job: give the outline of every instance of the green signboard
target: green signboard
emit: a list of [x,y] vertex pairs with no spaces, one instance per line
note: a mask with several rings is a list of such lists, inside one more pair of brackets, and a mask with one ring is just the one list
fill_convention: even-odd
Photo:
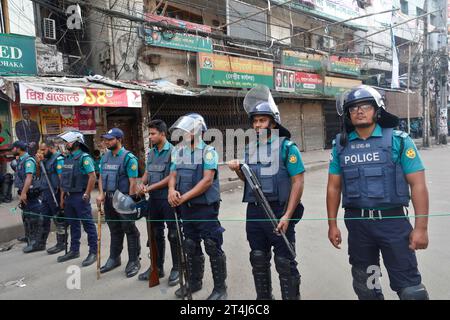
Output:
[[329,71],[335,73],[344,74],[354,76],[358,76],[360,75],[360,71],[361,63],[359,59],[352,58],[348,58],[335,56],[331,56],[329,59],[329,63],[328,68]]
[[212,41],[211,39],[189,34],[175,33],[167,34],[156,31],[152,29],[145,29],[144,34],[144,40],[147,45],[169,48],[187,51],[198,52],[206,52],[210,53],[213,49]]
[[35,38],[33,37],[11,34],[0,34],[0,75],[14,75],[18,76],[25,75],[36,75],[37,71],[36,64],[36,59]]
[[259,84],[263,84],[273,89],[273,62],[258,60],[206,53],[198,53],[197,64],[198,62],[198,84],[203,85],[223,87],[252,88]]
[[318,71],[322,69],[322,56],[315,54],[308,54],[289,50],[285,50],[282,54],[281,64],[285,67],[288,67],[302,70],[303,71]]

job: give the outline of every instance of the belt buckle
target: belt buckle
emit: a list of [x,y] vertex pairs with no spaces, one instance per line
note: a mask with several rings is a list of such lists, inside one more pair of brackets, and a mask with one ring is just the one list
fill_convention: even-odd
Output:
[[[382,217],[381,210],[368,209],[370,210],[368,210],[369,214],[369,219],[374,220],[382,220]],[[374,213],[376,212],[378,217],[375,217]]]
[[375,220],[374,215],[374,211],[376,210],[370,209],[368,210],[369,214],[369,219],[374,220]]

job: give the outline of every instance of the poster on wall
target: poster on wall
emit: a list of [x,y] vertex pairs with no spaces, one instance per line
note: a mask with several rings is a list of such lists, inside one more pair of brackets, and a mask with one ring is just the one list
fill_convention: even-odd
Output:
[[16,103],[12,103],[11,106],[12,122],[14,129],[14,135],[18,141],[19,140],[26,142],[28,145],[28,153],[31,155],[35,155],[39,146],[39,142],[41,141],[41,134],[42,132],[40,124],[39,111],[39,107],[22,106]]
[[55,107],[42,107],[44,108],[40,108],[40,117],[42,129],[42,133],[45,135],[57,135],[61,133],[61,118],[59,110],[59,108]]
[[77,109],[77,117],[79,126],[79,130],[84,134],[95,134],[96,132],[96,125],[94,109],[85,107],[80,107],[75,109]]
[[79,130],[79,127],[77,115],[74,107],[61,107],[60,109],[61,121],[61,128],[62,132],[72,130]]
[[276,91],[285,92],[295,92],[295,71],[292,71],[280,69],[275,69],[275,87]]

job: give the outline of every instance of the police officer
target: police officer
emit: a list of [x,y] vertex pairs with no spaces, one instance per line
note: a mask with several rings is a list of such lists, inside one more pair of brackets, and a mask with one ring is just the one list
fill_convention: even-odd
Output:
[[[52,139],[48,139],[45,143],[40,144],[38,155],[40,162],[41,173],[40,182],[42,205],[42,212],[45,216],[44,221],[44,229],[47,235],[50,231],[51,221],[50,217],[53,217],[53,221],[56,227],[56,235],[57,241],[56,245],[47,250],[47,254],[57,254],[65,249],[66,238],[65,227],[67,222],[57,218],[60,211],[60,175],[61,175],[64,162],[64,158],[58,150],[55,141]],[[49,185],[42,169],[42,165],[44,167],[51,185]],[[58,203],[55,203],[52,193],[53,192]]]
[[61,208],[64,208],[64,214],[67,218],[70,226],[71,238],[70,251],[65,255],[58,257],[57,262],[63,262],[80,257],[80,253],[81,223],[87,235],[89,248],[89,253],[86,259],[82,263],[83,267],[91,265],[96,261],[97,255],[97,233],[95,224],[92,216],[90,200],[92,191],[94,187],[96,178],[94,168],[93,160],[89,154],[89,150],[84,141],[84,137],[82,133],[78,131],[68,131],[57,136],[64,141],[60,148],[67,150],[64,159],[64,163],[61,174]]
[[[191,292],[199,291],[202,287],[202,281],[204,273],[204,257],[201,246],[201,240],[203,239],[206,253],[209,255],[214,283],[214,288],[207,300],[222,300],[227,298],[226,273],[226,258],[222,248],[224,231],[218,219],[220,200],[220,193],[218,173],[218,154],[212,146],[207,146],[203,140],[202,135],[207,129],[205,121],[201,115],[193,113],[180,117],[171,128],[172,136],[178,135],[183,137],[183,141],[177,145],[172,156],[172,160],[169,184],[169,202],[172,207],[176,207],[183,221],[183,227],[185,239],[184,246],[188,262],[189,284]],[[180,288],[174,293],[178,298],[182,297],[187,294]]]
[[28,253],[45,250],[46,241],[48,234],[44,230],[44,219],[41,213],[41,202],[39,198],[40,194],[39,184],[39,180],[37,176],[36,164],[36,160],[26,152],[27,148],[27,144],[22,141],[17,141],[13,143],[13,154],[19,157],[15,173],[15,178],[14,183],[20,197],[20,206],[22,210],[22,216],[25,232],[25,236],[27,240],[27,245],[23,249],[23,253]]
[[[169,286],[174,286],[178,284],[179,278],[178,252],[177,233],[175,218],[175,212],[168,202],[168,185],[170,169],[171,157],[173,146],[167,139],[167,126],[165,122],[161,120],[153,120],[148,124],[150,141],[151,147],[147,159],[146,170],[141,180],[140,189],[140,193],[149,193],[149,218],[153,223],[148,223],[147,228],[153,227],[153,231],[155,236],[157,247],[157,263],[160,278],[164,277],[165,239],[164,229],[166,223],[168,230],[168,237],[172,259],[172,267],[168,281]],[[150,268],[139,276],[139,280],[148,281],[150,274]]]
[[[362,85],[354,88],[342,95],[337,104],[338,110],[344,121],[344,131],[337,136],[332,149],[327,190],[327,204],[329,223],[328,237],[333,246],[339,249],[342,241],[336,219],[342,191],[342,205],[345,210],[345,223],[348,230],[349,261],[352,266],[353,288],[359,299],[384,299],[378,280],[367,281],[374,274],[379,276],[380,250],[389,276],[391,289],[396,291],[401,300],[428,300],[428,293],[421,281],[414,250],[425,249],[428,244],[427,226],[428,220],[428,193],[425,180],[424,167],[419,154],[413,142],[407,134],[401,131],[392,130],[398,125],[398,118],[387,112],[382,96],[374,88]],[[410,196],[410,188],[416,216],[414,230],[405,214],[404,207],[409,206]]]
[[[292,248],[295,248],[295,225],[303,215],[303,206],[300,201],[303,192],[304,178],[305,171],[299,149],[290,139],[291,133],[281,124],[279,111],[273,100],[269,87],[259,86],[248,92],[244,101],[244,107],[249,117],[256,134],[256,141],[250,141],[245,150],[245,161],[254,172],[261,184],[264,193],[276,217],[280,219],[277,230],[284,232]],[[268,219],[261,206],[257,205],[257,200],[240,169],[240,164],[238,160],[229,162],[229,168],[234,171],[245,182],[243,202],[247,203],[247,218],[246,231],[251,250],[250,258],[257,296],[257,300],[264,300],[273,299],[271,280],[271,250],[273,246],[275,267],[279,275],[282,296],[282,300],[300,300],[300,276],[295,258],[281,236],[274,233],[273,225]],[[252,143],[257,148],[249,148]]]
[[123,138],[123,132],[118,128],[113,128],[102,136],[107,146],[108,150],[103,156],[100,163],[99,182],[99,195],[97,199],[97,205],[104,202],[105,206],[105,215],[111,236],[110,255],[105,265],[101,267],[100,272],[105,273],[121,265],[121,254],[123,247],[124,236],[126,233],[127,239],[129,260],[125,269],[127,278],[135,276],[139,272],[140,266],[140,234],[135,224],[135,222],[123,217],[113,208],[112,203],[114,193],[117,189],[125,195],[135,196],[137,192],[136,178],[138,177],[138,162],[136,157],[122,146]]

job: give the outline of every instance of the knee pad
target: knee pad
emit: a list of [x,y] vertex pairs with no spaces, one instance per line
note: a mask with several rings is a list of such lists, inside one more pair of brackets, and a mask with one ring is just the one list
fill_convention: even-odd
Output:
[[291,261],[285,257],[275,256],[274,261],[275,261],[275,265],[277,272],[281,275],[291,275]]
[[382,293],[381,289],[372,288],[372,289],[368,287],[368,282],[369,274],[363,268],[353,267],[352,268],[353,286],[354,290],[357,295],[359,300],[384,300],[384,297]]
[[266,252],[258,250],[254,250],[250,252],[250,261],[251,265],[255,268],[270,268],[271,253],[270,251]]
[[188,256],[192,256],[196,255],[198,248],[200,244],[189,238],[186,238],[184,242],[184,246],[186,253]]
[[401,289],[398,293],[400,300],[429,300],[429,296],[427,291],[424,285],[420,284],[416,286],[413,286]]
[[218,244],[213,240],[208,238],[204,240],[205,250],[209,257],[210,256],[218,256],[221,252],[218,247]]

